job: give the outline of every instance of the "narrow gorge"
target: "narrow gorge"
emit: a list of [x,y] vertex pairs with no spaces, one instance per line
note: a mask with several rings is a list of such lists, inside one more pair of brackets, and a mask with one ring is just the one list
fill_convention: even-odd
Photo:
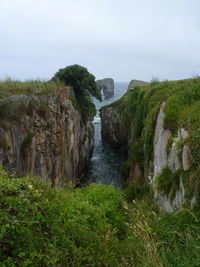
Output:
[[[80,66],[72,65],[57,73],[66,80],[66,84],[54,78],[47,82],[34,81],[30,82],[3,81],[0,85],[0,236],[0,262],[5,266],[146,266],[180,266],[195,267],[200,265],[199,247],[200,219],[199,205],[200,201],[200,131],[199,127],[200,117],[200,78],[178,81],[171,81],[144,83],[134,79],[127,91],[128,83],[115,83],[114,97],[100,101],[102,97],[97,89],[93,76],[87,73],[86,69]],[[84,73],[81,85],[79,78]],[[87,80],[89,89],[84,89]],[[91,94],[97,98],[92,101]],[[80,75],[78,80],[76,70]],[[68,86],[70,81],[74,86]],[[74,79],[74,69],[76,74]]]

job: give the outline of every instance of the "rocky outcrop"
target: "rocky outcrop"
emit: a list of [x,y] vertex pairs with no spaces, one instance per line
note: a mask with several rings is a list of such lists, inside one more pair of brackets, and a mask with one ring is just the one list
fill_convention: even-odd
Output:
[[93,147],[93,133],[94,131],[91,118],[84,122],[80,113],[75,107],[70,98],[72,94],[74,99],[73,90],[61,89],[55,94],[23,96],[15,96],[0,100],[0,162],[7,170],[15,170],[18,175],[22,175],[31,174],[50,179],[53,185],[62,185],[67,182],[78,180],[84,172],[89,160]]
[[165,104],[164,102],[161,106],[157,119],[157,121],[154,136],[154,141],[153,143],[154,147],[153,151],[154,151],[154,175],[155,176],[159,173],[160,173],[163,167],[166,166],[167,162],[167,149],[166,151],[167,143],[168,141],[171,136],[171,132],[169,130],[165,129],[164,128],[163,123],[164,125],[164,112]]
[[189,170],[192,164],[192,159],[190,150],[188,146],[184,145],[182,149],[179,146],[180,142],[183,142],[188,135],[189,135],[187,131],[183,128],[180,129],[177,136],[173,137],[173,141],[169,153],[167,150],[168,143],[170,138],[171,138],[172,134],[170,130],[164,129],[164,121],[165,115],[164,111],[165,107],[165,102],[161,105],[158,117],[157,115],[156,127],[154,135],[154,147],[153,151],[154,155],[154,170],[152,180],[154,187],[155,199],[164,210],[168,211],[172,211],[180,208],[183,204],[185,200],[185,190],[182,179],[180,174],[179,181],[179,185],[177,189],[173,198],[165,194],[164,191],[156,189],[157,179],[157,174],[158,176],[167,165],[173,172],[176,171],[181,170],[182,166],[184,171]]
[[105,99],[109,99],[113,97],[114,95],[114,80],[111,78],[104,78],[106,79],[98,80],[96,81],[97,87],[101,92],[103,89],[103,94],[105,98]]
[[141,86],[149,84],[148,83],[143,81],[137,80],[131,80],[128,86],[127,91],[128,91],[135,88],[137,86]]
[[[159,88],[158,84],[149,86],[142,88],[137,87],[135,90],[130,90],[119,100],[101,109],[102,131],[102,137],[105,142],[115,147],[126,147],[128,156],[125,166],[126,179],[127,183],[139,183],[144,182],[150,184],[154,192],[155,200],[162,209],[166,211],[172,211],[181,208],[184,203],[190,207],[196,204],[200,194],[200,181],[199,177],[200,165],[197,159],[200,152],[199,147],[199,132],[198,123],[196,130],[193,124],[186,123],[183,117],[184,115],[190,123],[190,113],[183,113],[179,122],[179,118],[174,119],[174,114],[177,115],[177,102],[172,101],[186,101],[184,97],[180,100],[180,92],[183,92],[183,87],[178,87],[176,96],[176,91],[172,86],[177,86],[177,82],[162,82]],[[191,101],[190,93],[193,97],[194,92],[188,86],[188,101]],[[179,85],[191,86],[183,81]],[[179,115],[184,107],[180,104],[179,111]],[[170,92],[169,88],[173,88],[174,92]],[[193,112],[193,104],[191,104],[191,109]],[[197,107],[199,103],[194,103]]]

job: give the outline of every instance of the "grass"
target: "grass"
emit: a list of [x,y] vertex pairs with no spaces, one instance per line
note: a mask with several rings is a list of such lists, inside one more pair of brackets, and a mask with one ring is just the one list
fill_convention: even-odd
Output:
[[154,181],[156,190],[161,191],[162,191],[173,200],[174,197],[177,190],[178,190],[180,181],[179,182],[180,178],[181,171],[175,171],[171,170],[169,166],[165,166],[157,176],[156,176]]
[[[13,105],[13,100],[8,97],[12,96],[21,95],[21,96],[26,95],[24,96],[31,95],[39,95],[37,96],[43,95],[56,94],[56,91],[61,88],[65,88],[66,87],[65,83],[60,81],[58,82],[49,82],[37,80],[31,80],[23,82],[15,80],[8,79],[4,80],[5,81],[0,81],[0,118],[3,120],[19,120],[23,113],[32,109],[37,105],[36,101],[32,100],[32,103],[29,103],[29,110],[27,110],[27,103],[23,98],[15,100]],[[92,101],[89,94],[85,90],[82,94],[78,95],[70,95],[70,99],[75,107],[80,113],[82,117],[84,123],[93,118],[96,114],[96,110],[95,106]],[[40,99],[38,111],[41,116],[45,117],[46,113],[48,110],[48,103],[47,99]]]
[[126,266],[149,267],[159,266],[194,267],[200,265],[200,212],[183,209],[171,214],[165,213],[161,214],[155,205],[150,191],[145,187],[132,187],[123,192],[117,191],[114,187],[94,184],[82,189],[74,189],[66,185],[66,188],[52,188],[41,180],[32,177],[16,178],[14,174],[9,175],[1,167],[0,175],[0,266]]
[[61,87],[65,87],[64,83],[60,82],[49,82],[38,80],[29,80],[24,82],[16,80],[13,80],[9,78],[8,79],[0,81],[0,98],[2,98],[14,95],[21,95],[40,94],[46,94],[53,93],[56,89]]

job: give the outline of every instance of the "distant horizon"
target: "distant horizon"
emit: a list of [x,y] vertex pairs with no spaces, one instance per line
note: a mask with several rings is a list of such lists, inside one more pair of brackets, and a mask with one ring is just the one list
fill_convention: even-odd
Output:
[[0,79],[10,76],[14,79],[24,80],[29,79],[50,79],[59,69],[69,65],[78,64],[87,68],[98,80],[104,77],[111,77],[115,80],[128,81],[135,79],[150,82],[154,76],[161,80],[180,80],[200,74],[200,0],[170,0],[166,1],[154,0],[126,0],[122,1],[108,0],[84,0],[45,0],[41,1],[37,0],[0,0],[1,13],[0,20],[0,34],[1,38],[0,47]]
[[[133,80],[138,80],[143,81],[149,83],[155,78],[158,79],[159,82],[169,81],[173,81],[184,80],[197,78],[199,76],[196,74],[191,77],[184,78],[178,79],[162,79],[162,80],[157,77],[152,77],[152,79],[150,81],[137,79],[138,78],[133,78],[129,80],[124,81],[118,80],[113,79],[115,78],[110,77],[98,78],[100,79],[95,78],[95,81],[104,79],[111,78],[114,80],[114,83],[129,83]],[[9,80],[22,82],[35,81],[43,81],[45,82],[50,80],[51,78],[52,77],[46,78],[24,78],[26,79],[14,78],[12,77],[7,75],[6,77],[2,79],[0,77],[0,82],[3,81]]]

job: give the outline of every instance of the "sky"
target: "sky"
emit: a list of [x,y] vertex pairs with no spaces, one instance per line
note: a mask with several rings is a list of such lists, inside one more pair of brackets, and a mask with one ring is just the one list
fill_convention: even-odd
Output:
[[148,81],[154,78],[173,80],[192,77],[200,74],[200,0],[93,0],[0,0],[0,80],[10,77],[14,79],[50,79],[59,69],[72,64],[79,64],[87,68],[98,79],[111,77],[116,81],[129,81],[133,79]]

